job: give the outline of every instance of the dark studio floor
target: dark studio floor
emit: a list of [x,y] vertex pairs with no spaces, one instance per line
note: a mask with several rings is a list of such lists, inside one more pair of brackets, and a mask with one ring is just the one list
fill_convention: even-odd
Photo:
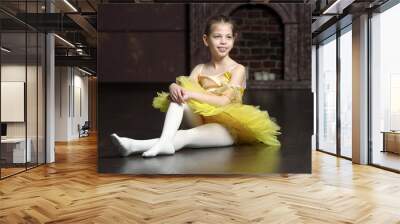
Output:
[[118,84],[101,84],[99,99],[99,125],[98,142],[99,148],[98,171],[102,173],[147,174],[257,174],[280,173],[311,173],[311,149],[312,119],[312,93],[308,90],[247,90],[244,100],[245,104],[259,105],[262,110],[267,110],[271,117],[276,118],[282,133],[279,137],[282,145],[280,148],[269,147],[261,144],[257,145],[246,145],[217,148],[191,149],[183,149],[170,156],[160,156],[152,158],[144,158],[139,154],[124,158],[118,156],[116,147],[111,144],[109,136],[113,131],[120,135],[137,139],[143,139],[159,137],[164,118],[164,114],[152,108],[151,103],[156,92],[168,88],[163,84]]

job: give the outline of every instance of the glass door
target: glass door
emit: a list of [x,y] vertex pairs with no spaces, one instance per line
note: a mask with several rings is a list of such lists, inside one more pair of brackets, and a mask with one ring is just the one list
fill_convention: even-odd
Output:
[[335,34],[320,44],[317,50],[318,76],[318,84],[317,88],[318,100],[318,118],[317,149],[330,153],[336,154],[336,135],[337,130],[336,127],[336,79],[337,76],[336,67],[336,35]]
[[[18,20],[11,14],[0,11],[0,44],[1,48],[0,67],[1,96],[0,100],[1,122],[0,167],[0,178],[4,178],[37,166],[41,164],[45,163],[45,62],[46,58],[45,45],[46,43],[45,34],[28,24],[37,24],[37,21],[28,20],[25,11],[32,14],[39,13],[43,13],[44,1],[9,1],[0,3],[0,7],[4,7],[19,6],[13,9],[18,11]],[[35,20],[39,17],[31,16],[31,20]]]

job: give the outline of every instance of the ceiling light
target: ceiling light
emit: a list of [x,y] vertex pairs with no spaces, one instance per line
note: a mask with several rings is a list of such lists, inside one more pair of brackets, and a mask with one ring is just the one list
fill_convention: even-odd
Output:
[[67,4],[74,12],[78,12],[78,10],[69,2],[67,1],[69,0],[63,0],[65,4]]
[[87,71],[82,69],[78,67],[78,71],[79,70],[84,73],[90,75],[88,76],[92,76],[92,74]]
[[1,47],[1,51],[3,51],[7,53],[10,53],[12,51],[4,47]]
[[74,48],[75,48],[75,45],[74,45],[65,39],[60,36],[56,34],[54,34],[55,36],[56,37],[68,45]]
[[339,14],[343,13],[343,10],[353,3],[356,0],[337,0],[331,4],[328,8],[324,10],[322,14]]

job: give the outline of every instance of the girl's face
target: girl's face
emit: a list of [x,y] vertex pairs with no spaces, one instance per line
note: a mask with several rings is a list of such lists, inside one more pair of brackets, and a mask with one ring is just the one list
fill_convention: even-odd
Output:
[[212,55],[218,57],[218,58],[227,56],[233,47],[235,38],[234,37],[232,33],[232,25],[229,23],[216,23],[211,26],[211,32],[208,36],[204,34],[203,37],[204,44],[209,48]]

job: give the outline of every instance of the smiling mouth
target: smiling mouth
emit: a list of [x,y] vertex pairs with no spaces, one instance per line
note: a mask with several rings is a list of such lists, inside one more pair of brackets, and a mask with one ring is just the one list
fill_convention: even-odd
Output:
[[226,52],[227,50],[227,48],[223,47],[218,47],[217,49],[221,52]]

